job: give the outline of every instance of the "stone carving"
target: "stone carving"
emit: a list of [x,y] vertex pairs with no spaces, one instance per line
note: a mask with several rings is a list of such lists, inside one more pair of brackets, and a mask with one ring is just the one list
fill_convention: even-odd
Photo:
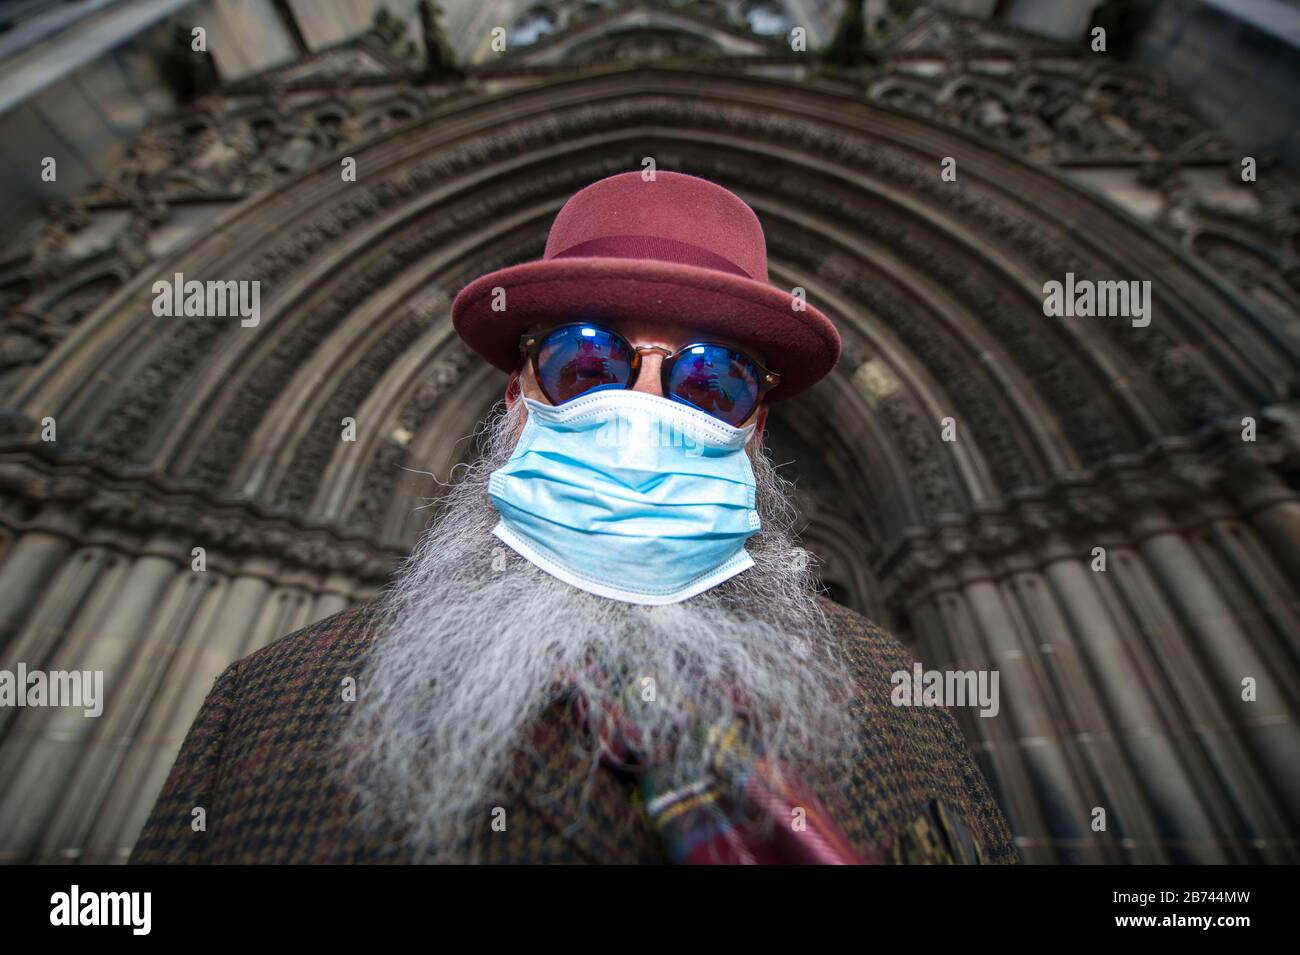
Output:
[[[666,93],[683,74],[664,71],[662,89],[557,106],[535,92],[535,113],[426,151],[421,117],[449,96],[472,96],[503,73],[462,84],[419,80],[407,24],[393,23],[391,50],[369,37],[227,88],[147,131],[112,177],[76,202],[52,208],[47,221],[0,258],[0,390],[21,389],[27,372],[94,309],[116,321],[148,305],[116,294],[180,244],[179,224],[222,212],[275,183],[302,202],[293,226],[262,235],[230,230],[231,270],[264,283],[265,327],[217,392],[198,394],[205,372],[233,352],[232,325],[175,322],[128,340],[62,399],[94,416],[69,415],[57,448],[40,444],[32,416],[0,408],[0,524],[5,534],[30,529],[186,564],[198,539],[217,575],[250,572],[301,592],[351,599],[383,583],[410,540],[383,540],[405,504],[396,482],[447,410],[470,416],[467,381],[479,360],[450,337],[391,406],[351,475],[342,515],[323,526],[309,512],[338,453],[337,420],[372,399],[403,353],[445,313],[446,298],[477,274],[540,254],[546,231],[538,221],[487,241],[483,224],[547,204],[652,152],[663,167],[710,175],[751,198],[766,220],[772,259],[845,302],[843,376],[876,360],[860,330],[874,320],[947,395],[1001,496],[972,503],[928,409],[905,387],[861,389],[899,468],[898,484],[837,511],[853,429],[825,415],[835,440],[795,447],[803,498],[839,574],[884,600],[904,638],[915,602],[973,579],[998,581],[1018,638],[1035,633],[1032,600],[1017,608],[1018,570],[1038,571],[1046,558],[1085,557],[1096,541],[1133,543],[1133,522],[1155,516],[1197,540],[1211,521],[1261,515],[1300,486],[1300,417],[1288,399],[1295,376],[1260,374],[1250,363],[1294,320],[1300,286],[1295,189],[1277,169],[1249,190],[1233,182],[1235,158],[1149,78],[1083,64],[1073,52],[928,14],[890,25],[878,68],[860,82],[862,99],[921,114],[1068,176],[1072,163],[1124,171],[1154,204],[1151,222],[1241,292],[1212,285],[1172,252],[1164,263],[1192,294],[1160,305],[1169,319],[1139,334],[1100,322],[1074,337],[1044,324],[1026,287],[1042,272],[1097,276],[1124,255],[1080,239],[1080,226],[1023,205],[1014,180],[952,188],[936,179],[931,158],[846,123],[742,97],[746,60],[712,92]],[[256,500],[230,493],[249,441],[343,326],[361,313],[374,320],[311,405],[321,413],[291,424],[283,469]],[[611,35],[572,45],[575,56],[714,55],[714,43],[757,3],[693,3],[712,17],[712,32]],[[306,169],[400,128],[354,188],[337,192],[296,183]],[[953,620],[953,648],[981,643],[979,608],[955,590],[916,621],[917,638]],[[1241,302],[1242,328],[1203,330],[1198,295]],[[1038,435],[1062,436],[1082,464],[1076,473],[1051,473]],[[578,0],[554,0],[558,30],[609,15]],[[375,302],[396,283],[437,292],[380,312]],[[162,442],[194,466],[185,473],[158,473]],[[1144,415],[1129,412],[1159,392],[1148,412],[1177,435],[1153,435]],[[434,269],[435,254],[461,241],[473,251]],[[1240,414],[1259,418],[1259,442],[1240,441]],[[505,82],[544,85],[540,72],[518,69]],[[1241,333],[1241,362],[1217,339]],[[906,517],[879,513],[907,495]],[[1129,398],[1110,393],[1116,365]],[[521,157],[564,157],[511,170]],[[638,126],[672,135],[627,139]],[[808,165],[758,158],[799,153]],[[931,127],[931,142],[965,140]],[[894,270],[873,256],[878,249],[904,265]],[[1214,580],[1235,607],[1239,588]],[[180,433],[178,414],[198,427]]]
[[344,379],[334,387],[324,407],[299,445],[291,467],[276,493],[276,505],[303,512],[310,506],[334,454],[339,448],[339,422],[343,417],[356,415],[366,396],[396,358],[427,331],[435,317],[426,303],[417,303],[408,307],[398,321],[391,324],[371,346],[360,361],[352,365]]
[[381,586],[403,552],[382,548],[364,539],[343,537],[330,528],[309,526],[280,516],[269,516],[247,502],[226,502],[165,482],[118,478],[109,486],[88,478],[83,464],[73,461],[41,461],[26,459],[6,461],[0,468],[0,490],[6,505],[17,500],[41,508],[35,526],[58,528],[79,527],[86,536],[107,536],[128,547],[156,546],[171,551],[179,563],[188,563],[190,548],[200,541],[217,561],[250,556],[283,561],[286,567],[324,575],[345,570],[366,585]]
[[[907,463],[910,486],[926,517],[932,519],[944,514],[958,513],[961,509],[960,497],[944,465],[945,457],[938,445],[938,435],[932,423],[925,420],[913,397],[902,389],[880,397],[875,409],[895,440],[895,446]],[[850,372],[862,366],[869,358],[867,349],[852,333],[842,330],[843,346],[841,366]]]
[[414,61],[418,54],[418,49],[414,40],[410,38],[408,25],[385,6],[381,6],[375,13],[372,22],[371,32],[387,51],[402,60]]
[[[509,138],[489,138],[435,158],[424,159],[390,178],[351,195],[264,253],[254,268],[266,283],[273,284],[299,263],[309,260],[322,244],[406,198],[429,181],[493,159],[516,146],[521,137],[547,142],[607,124],[644,121],[649,116],[684,124],[727,127],[752,134],[755,128],[788,137],[793,133],[812,149],[838,156],[917,191],[934,194],[940,185],[914,166],[858,138],[807,124],[772,123],[764,115],[733,107],[720,113],[703,105],[664,97],[644,97],[635,102],[583,107],[572,114],[547,115],[528,127],[514,127]],[[969,190],[944,199],[975,220],[1018,245],[1054,270],[1076,264],[1081,273],[1088,267],[1060,242]],[[1163,383],[1190,398],[1189,406],[1215,415],[1226,407],[1189,355],[1173,360],[1165,356],[1178,344],[1158,330],[1149,336],[1154,366]],[[1084,434],[1083,446],[1102,453],[1123,446],[1108,435],[1105,417],[1088,418],[1086,412],[1073,426]],[[1000,427],[989,432],[1001,476],[1007,479],[1028,477],[1014,462],[1018,452]],[[553,173],[516,187],[507,200],[516,204],[559,188]],[[206,473],[216,481],[231,464],[225,445],[214,445],[200,471],[205,471],[213,461],[218,469]],[[451,211],[443,221],[451,228],[493,214],[478,204],[466,215]],[[1072,375],[1045,373],[1042,382],[1062,393],[1062,401],[1074,401],[1068,394]],[[338,302],[356,302],[368,283],[384,281],[376,274],[345,292]],[[323,327],[342,313],[337,306],[314,315],[310,321]],[[560,177],[565,183],[580,182],[580,175],[595,178],[599,170],[575,169]],[[762,185],[781,191],[782,185],[774,173],[759,171],[751,175],[768,178]],[[983,313],[991,318],[1003,313],[997,302],[984,302]],[[263,380],[280,381],[287,369],[273,369]],[[436,233],[417,243],[425,249],[437,243]],[[740,182],[749,178],[742,167],[731,171]],[[251,394],[242,400],[263,403],[268,397]],[[818,201],[819,196],[800,192],[801,201]],[[246,428],[250,421],[241,414],[233,418]],[[316,339],[305,329],[304,345]],[[388,271],[402,263],[389,259]],[[895,233],[893,243],[904,241]],[[873,217],[858,217],[870,224]],[[933,354],[934,344],[924,346]]]
[[[905,542],[903,554],[880,581],[886,593],[897,596],[892,606],[903,606],[921,599],[939,571],[959,572],[963,560],[974,555],[991,564],[1027,550],[1050,545],[1066,546],[1084,560],[1098,540],[1109,534],[1122,534],[1139,510],[1157,509],[1199,520],[1197,507],[1218,494],[1233,494],[1237,483],[1251,474],[1267,476],[1269,469],[1243,459],[1240,441],[1229,430],[1204,435],[1199,442],[1130,458],[1097,471],[1053,479],[1036,491],[957,523],[946,522],[926,533],[913,535]],[[1276,439],[1259,447],[1274,450],[1281,447]]]
[[[635,162],[633,152],[566,163],[458,200],[418,221],[398,222],[381,243],[302,302],[277,302],[274,291],[348,232],[398,210],[431,187],[512,156],[599,132],[649,124],[712,131],[806,150],[948,211],[1005,249],[1038,267],[1087,275],[1096,267],[1069,237],[1021,217],[980,189],[949,190],[911,156],[848,130],[740,104],[655,94],[553,110],[416,160],[344,195],[286,235],[250,250],[243,274],[261,279],[270,307],[292,317],[293,332],[253,364],[187,477],[214,491],[230,481],[244,445],[295,371],[348,314],[421,258],[483,220],[560,194]],[[147,132],[116,176],[92,194],[90,204],[59,210],[33,253],[30,277],[48,292],[79,274],[74,239],[101,203],[133,203],[132,223],[112,248],[125,276],[149,265],[148,238],[188,196],[238,195],[288,175],[371,130],[417,115],[436,100],[420,89],[386,92],[379,83],[345,72],[308,82],[285,73],[200,102],[192,113]],[[1140,78],[1065,68],[1021,55],[1009,76],[979,76],[980,60],[961,55],[937,81],[914,75],[891,61],[868,97],[937,117],[1047,163],[1080,156],[1145,156],[1173,182],[1166,229],[1184,228],[1197,253],[1219,263],[1234,280],[1287,302],[1297,270],[1290,259],[1254,258],[1226,239],[1224,209],[1210,232],[1205,205],[1178,199],[1179,158],[1168,155],[1202,135]],[[781,170],[705,150],[678,156],[690,169],[840,221],[856,235],[881,243],[954,298],[997,339],[1047,405],[1084,463],[1095,464],[1139,447],[1146,437],[1134,431],[1074,344],[1045,333],[1027,303],[982,272],[979,260],[964,258],[859,197],[791,178]],[[827,251],[816,238],[779,230],[770,234],[772,252],[810,275],[815,272],[887,322],[956,399],[1002,490],[1040,486],[1049,477],[1018,436],[1022,434],[995,380],[935,328],[916,304]],[[194,322],[170,328],[86,446],[120,461],[147,461],[168,406],[229,329]],[[1197,351],[1167,327],[1137,338],[1100,324],[1094,333],[1137,359],[1194,427],[1235,409]],[[904,392],[882,399],[877,411],[900,445],[921,510],[931,521],[966,509],[934,446],[933,426]],[[14,310],[0,327],[0,378],[39,359],[103,292],[84,285],[82,295],[60,292],[60,312]],[[308,428],[272,504],[297,515],[310,505],[336,443],[335,425],[319,422]],[[326,408],[356,408],[416,332],[407,315],[332,384]],[[378,444],[346,522],[361,535],[378,533],[406,448],[392,440]],[[401,430],[415,434],[432,404],[454,386],[472,359],[454,349],[438,358],[429,383],[397,414]],[[431,279],[450,292],[491,266],[500,249]],[[1295,236],[1288,190],[1277,187],[1266,208],[1279,236]],[[540,254],[540,234],[517,243],[498,264]],[[670,167],[673,149],[659,154]]]
[[443,13],[440,5],[430,0],[421,0],[418,7],[421,22],[425,61],[424,77],[436,80],[463,76],[463,73],[456,64],[455,57],[439,23]]
[[368,469],[361,492],[347,517],[347,526],[356,534],[373,536],[381,532],[385,513],[394,501],[394,487],[403,467],[418,466],[420,462],[411,462],[409,455],[409,441],[403,442],[391,436],[395,433],[418,434],[426,418],[437,404],[455,387],[469,368],[479,359],[457,339],[446,346],[434,361],[423,381],[397,414],[395,427],[388,431],[389,437],[382,443]]
[[1049,66],[1010,60],[1019,67],[1009,73],[962,61],[940,75],[917,74],[908,60],[889,60],[866,89],[869,99],[931,117],[1003,144],[1038,162],[1057,162],[1081,159],[1125,160],[1173,155],[1180,159],[1193,142],[1198,156],[1229,159],[1228,145],[1220,138],[1211,136],[1176,101],[1168,89],[1151,75],[1101,70],[1082,59],[1072,62],[1054,58]]
[[24,370],[38,363],[63,336],[65,330],[50,315],[22,310],[13,310],[6,315],[4,322],[0,326],[0,394],[6,394]]
[[[239,451],[291,372],[355,307],[404,268],[443,245],[452,236],[474,223],[485,221],[499,210],[518,207],[553,188],[546,177],[538,177],[530,182],[495,191],[491,196],[479,197],[440,212],[432,225],[406,235],[386,252],[351,275],[325,304],[311,309],[307,317],[295,326],[293,336],[285,338],[248,379],[249,384],[238,392],[233,407],[224,418],[224,427],[208,442],[190,474],[212,487],[224,482],[238,462]],[[414,178],[397,185],[388,184],[376,188],[377,206],[391,206],[415,189]],[[285,258],[275,257],[266,271],[271,281],[285,269]],[[578,182],[588,172],[579,166],[564,170],[564,175]],[[346,216],[329,220],[335,224],[348,220]],[[304,246],[294,245],[295,253]]]
[[873,52],[867,47],[863,9],[863,0],[848,0],[844,4],[831,41],[822,54],[825,61],[833,66],[850,68],[863,65],[874,60]]
[[998,389],[980,380],[973,372],[969,362],[960,357],[934,326],[919,319],[911,305],[861,273],[832,257],[823,262],[818,271],[864,306],[872,316],[879,318],[919,355],[955,402],[962,426],[969,426],[1004,490],[1036,483],[1042,476],[1026,458],[1014,439],[1016,430],[1007,417]]
[[30,263],[27,270],[33,290],[40,290],[68,274],[80,258],[89,257],[90,251],[82,252],[80,257],[70,249],[71,240],[89,224],[90,218],[83,203],[79,201],[64,202],[57,201],[50,204],[45,228],[32,244]]
[[706,37],[673,31],[656,31],[646,29],[626,32],[613,36],[604,36],[576,46],[566,55],[566,62],[577,64],[591,64],[604,63],[616,60],[646,60],[672,57],[716,55],[722,51]]

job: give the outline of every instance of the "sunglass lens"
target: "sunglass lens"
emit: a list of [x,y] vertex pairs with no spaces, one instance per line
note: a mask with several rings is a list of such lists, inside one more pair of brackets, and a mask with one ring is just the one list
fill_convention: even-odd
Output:
[[734,426],[745,420],[756,407],[760,391],[759,370],[749,358],[738,352],[720,345],[703,344],[691,346],[679,356],[672,369],[669,383],[669,391],[672,398],[700,409]]
[[557,328],[544,338],[538,352],[537,370],[540,385],[547,398],[554,404],[562,404],[589,392],[610,388],[624,388],[630,379],[633,354],[624,341],[609,331],[600,327],[582,324]]

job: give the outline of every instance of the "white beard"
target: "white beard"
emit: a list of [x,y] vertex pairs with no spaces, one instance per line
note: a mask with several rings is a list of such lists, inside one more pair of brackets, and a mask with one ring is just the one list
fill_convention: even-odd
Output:
[[[511,763],[529,725],[559,698],[557,679],[564,673],[601,721],[606,715],[592,670],[635,683],[653,676],[656,700],[629,713],[646,758],[660,767],[662,782],[670,787],[695,778],[708,755],[690,728],[728,722],[737,716],[736,690],[746,697],[752,737],[775,762],[824,765],[843,756],[851,725],[852,686],[815,594],[811,554],[796,545],[790,531],[796,516],[783,482],[763,450],[751,453],[762,529],[745,545],[756,565],[711,590],[680,603],[656,607],[622,603],[583,592],[550,576],[503,546],[490,532],[500,517],[486,495],[487,477],[510,457],[524,411],[520,401],[511,412],[496,412],[482,427],[484,453],[455,485],[381,601],[375,641],[367,653],[356,702],[340,740],[339,755],[365,824],[401,830],[414,860],[443,860],[469,829],[487,821],[493,805],[508,805]],[[575,740],[589,746],[593,768],[599,755],[599,740],[575,731]]]

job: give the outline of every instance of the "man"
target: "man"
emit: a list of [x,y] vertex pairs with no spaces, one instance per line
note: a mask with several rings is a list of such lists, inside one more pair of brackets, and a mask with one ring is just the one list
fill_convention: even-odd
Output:
[[[865,619],[817,595],[811,560],[793,540],[794,509],[761,444],[769,402],[790,398],[829,373],[839,356],[839,335],[824,314],[768,284],[764,236],[756,215],[737,196],[702,178],[663,172],[612,176],[573,195],[552,224],[544,258],[483,276],[461,290],[451,310],[455,329],[479,354],[510,375],[504,407],[484,426],[482,458],[469,467],[383,597],[289,635],[226,669],[200,712],[132,857],[142,862],[1016,862],[1009,831],[949,712],[891,705],[891,673],[912,668],[903,647]],[[206,829],[191,825],[202,807]]]

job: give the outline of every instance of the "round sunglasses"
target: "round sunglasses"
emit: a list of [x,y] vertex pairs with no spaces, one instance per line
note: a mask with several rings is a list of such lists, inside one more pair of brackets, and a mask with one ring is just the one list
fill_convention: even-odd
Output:
[[614,330],[590,323],[570,323],[542,333],[525,333],[520,340],[520,350],[529,360],[540,389],[551,404],[560,405],[586,394],[602,390],[632,388],[638,378],[642,352],[653,351],[663,355],[660,374],[663,395],[709,414],[734,427],[742,423],[756,410],[764,395],[779,384],[780,376],[769,370],[746,352],[721,343],[701,342],[686,345],[674,352],[660,345],[635,346]]

